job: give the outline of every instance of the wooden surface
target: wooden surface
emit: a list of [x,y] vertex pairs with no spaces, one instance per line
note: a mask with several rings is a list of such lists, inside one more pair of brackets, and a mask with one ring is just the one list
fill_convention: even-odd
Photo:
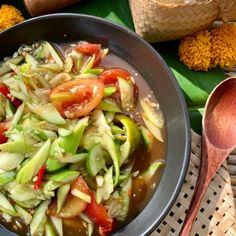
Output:
[[[228,167],[230,176],[231,176],[231,183],[234,197],[235,203],[236,206],[236,148],[229,156],[227,160]],[[227,71],[226,72],[227,77],[231,77],[236,78],[236,65],[235,67]]]

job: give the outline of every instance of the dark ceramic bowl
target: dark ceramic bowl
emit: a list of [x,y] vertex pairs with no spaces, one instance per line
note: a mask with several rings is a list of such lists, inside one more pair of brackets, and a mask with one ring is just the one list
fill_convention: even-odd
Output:
[[[166,166],[158,187],[148,203],[141,213],[127,225],[113,234],[125,236],[148,235],[164,219],[178,195],[183,183],[188,165],[190,150],[190,130],[188,116],[185,102],[176,80],[168,67],[158,53],[147,43],[131,31],[99,18],[85,15],[71,14],[54,14],[31,19],[20,24],[4,32],[0,33],[0,59],[10,55],[23,43],[28,45],[34,41],[43,39],[58,43],[63,43],[83,40],[97,42],[109,47],[115,54],[124,59],[138,70],[152,89],[163,110],[165,116],[167,128],[167,141]],[[12,235],[8,231],[2,229],[1,235]]]

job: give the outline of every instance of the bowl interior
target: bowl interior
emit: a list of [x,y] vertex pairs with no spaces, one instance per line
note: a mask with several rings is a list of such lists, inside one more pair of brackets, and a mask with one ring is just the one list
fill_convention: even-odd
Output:
[[72,14],[54,14],[40,17],[29,20],[10,29],[0,34],[0,45],[4,45],[0,51],[0,59],[10,55],[22,44],[29,44],[35,41],[44,39],[50,41],[58,43],[64,43],[83,40],[100,43],[104,46],[108,47],[118,56],[124,59],[130,64],[136,68],[146,81],[153,91],[155,96],[159,102],[165,117],[167,129],[167,150],[166,157],[167,163],[159,185],[149,202],[140,214],[126,226],[119,230],[115,235],[144,235],[150,233],[156,225],[160,224],[163,219],[174,202],[181,188],[186,172],[189,160],[190,146],[190,131],[187,111],[183,96],[173,75],[159,55],[152,47],[129,30],[116,25],[99,18],[84,15]]

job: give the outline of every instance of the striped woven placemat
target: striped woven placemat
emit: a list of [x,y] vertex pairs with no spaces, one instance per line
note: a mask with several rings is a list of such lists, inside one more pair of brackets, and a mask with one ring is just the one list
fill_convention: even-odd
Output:
[[[227,160],[228,167],[231,178],[231,183],[234,196],[234,200],[236,205],[236,150],[234,150],[234,152],[230,154]],[[226,75],[229,77],[231,77],[236,78],[236,66],[233,67],[233,68],[228,71],[226,71]],[[235,21],[234,23],[236,24]]]
[[[206,236],[204,235],[220,236],[227,235],[232,236],[236,236],[236,212],[235,208],[236,186],[236,152],[230,155],[227,161],[224,162],[211,182],[206,193],[205,194],[198,212],[197,217],[191,232],[191,236]],[[190,162],[184,184],[178,197],[175,203],[167,216],[155,231],[150,236],[165,236],[169,235],[174,236],[178,235],[185,217],[188,208],[193,194],[197,179],[200,164],[201,146],[201,136],[200,136],[192,131],[192,146]],[[232,175],[230,179],[230,174]]]

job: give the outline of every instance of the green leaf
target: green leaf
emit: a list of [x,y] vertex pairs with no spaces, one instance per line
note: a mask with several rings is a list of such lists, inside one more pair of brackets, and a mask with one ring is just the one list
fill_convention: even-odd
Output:
[[220,68],[216,68],[212,69],[207,72],[198,72],[189,70],[179,59],[178,52],[178,47],[179,41],[175,41],[173,42],[168,42],[156,44],[153,45],[163,58],[171,69],[175,76],[183,92],[188,107],[191,123],[191,127],[195,129],[195,131],[200,132],[201,130],[201,115],[207,99],[209,95],[216,85],[226,78],[224,71]]
[[[76,13],[87,14],[97,16],[104,18],[113,22],[127,27],[131,29],[134,29],[134,27],[130,10],[128,0],[112,0],[114,1],[108,0],[85,0],[87,1],[82,1],[69,7],[63,9],[59,12],[67,12]],[[29,14],[26,11],[24,6],[23,1],[15,0],[11,0],[11,4],[19,8],[22,12],[25,18],[30,18]]]
[[134,29],[133,23],[129,6],[128,0],[112,0],[114,1],[108,0],[87,0],[80,3],[70,7],[64,10],[64,11],[69,12],[80,13],[98,16],[109,20],[113,22],[127,27],[131,29]]
[[216,85],[226,78],[225,74],[223,70],[219,68],[212,69],[207,72],[203,72],[199,71],[199,72],[189,70],[179,59],[178,54],[178,41],[170,43],[156,44],[155,47],[167,63],[171,69],[175,76],[185,96],[187,104],[190,109],[197,109],[203,107],[210,93]]

